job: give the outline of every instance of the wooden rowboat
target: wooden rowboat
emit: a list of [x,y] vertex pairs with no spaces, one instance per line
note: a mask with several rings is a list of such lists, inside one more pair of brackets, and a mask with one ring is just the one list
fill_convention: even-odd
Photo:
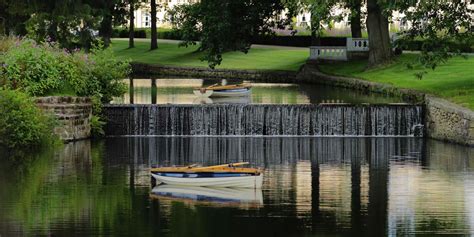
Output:
[[216,187],[249,188],[262,188],[263,175],[261,169],[251,168],[241,168],[236,166],[246,165],[249,162],[244,162],[240,163],[233,163],[221,165],[202,167],[191,166],[175,167],[169,167],[151,168],[151,176],[158,182],[172,185],[187,186]]
[[229,97],[246,96],[250,94],[251,92],[251,85],[247,84],[224,85],[221,85],[215,84],[208,87],[198,88],[194,88],[193,92],[196,96],[203,97]]

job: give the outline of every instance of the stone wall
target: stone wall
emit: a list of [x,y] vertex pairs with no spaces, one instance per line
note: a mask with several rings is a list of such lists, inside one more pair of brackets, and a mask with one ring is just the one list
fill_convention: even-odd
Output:
[[84,97],[73,97],[53,96],[51,97],[40,97],[35,100],[39,108],[46,112],[54,115],[59,123],[54,129],[54,133],[59,136],[62,141],[70,141],[89,138],[91,134],[92,103],[90,98]]
[[429,96],[426,96],[425,101],[426,107],[425,124],[428,137],[434,138],[440,140],[449,141],[466,145],[474,146],[474,112],[442,99]]
[[414,90],[397,88],[390,85],[351,78],[327,75],[319,71],[317,65],[309,63],[304,66],[297,76],[297,81],[301,82],[322,84],[373,92],[382,93],[392,95],[401,96],[406,100],[416,103],[421,103],[426,106],[425,115],[426,136],[430,138],[466,145],[474,146],[474,112],[466,108],[464,108],[440,98],[433,97]]
[[405,100],[413,103],[426,105],[425,125],[427,123],[426,135],[431,138],[467,145],[474,146],[474,122],[473,111],[461,107],[442,99],[435,98],[415,90],[398,88],[385,84],[344,77],[327,75],[319,71],[317,64],[309,60],[298,72],[278,71],[238,70],[228,70],[218,69],[214,70],[205,68],[190,68],[167,66],[151,65],[135,63],[133,67],[135,73],[155,75],[212,78],[241,79],[253,80],[259,82],[301,83],[320,84],[342,87],[357,90],[400,96]]
[[134,74],[144,75],[171,76],[187,77],[206,78],[217,78],[234,79],[253,80],[261,82],[290,82],[296,79],[297,72],[287,71],[275,71],[253,70],[243,70],[221,69],[199,68],[155,65],[136,63],[132,63],[132,67]]

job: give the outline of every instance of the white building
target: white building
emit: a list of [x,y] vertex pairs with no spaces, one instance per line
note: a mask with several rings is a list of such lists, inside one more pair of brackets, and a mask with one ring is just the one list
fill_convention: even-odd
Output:
[[[195,3],[199,0],[157,0],[157,27],[163,27],[167,28],[171,27],[170,23],[167,19],[167,15],[166,12],[171,9],[178,5]],[[134,23],[137,28],[151,28],[151,9],[149,0],[145,0],[137,10],[135,10],[135,19]]]
[[[167,11],[179,5],[199,2],[199,0],[157,0],[157,27],[171,28],[171,24],[168,20]],[[331,27],[325,26],[331,35],[345,35],[350,34],[350,25],[348,17],[349,13],[349,9],[339,8],[335,7],[330,13],[334,16],[342,16],[343,20],[341,21],[331,23]],[[135,12],[135,27],[140,28],[151,28],[151,9],[149,1],[145,0]],[[311,24],[311,14],[308,12],[304,12],[297,15],[294,20],[297,30],[302,31],[308,30]],[[391,19],[390,31],[397,31],[409,27],[408,23],[403,21],[403,15],[397,12],[394,12]],[[469,8],[474,9],[474,4],[470,4]],[[284,12],[279,17],[285,17]],[[364,7],[361,11],[365,11]],[[363,25],[365,21],[363,18]]]

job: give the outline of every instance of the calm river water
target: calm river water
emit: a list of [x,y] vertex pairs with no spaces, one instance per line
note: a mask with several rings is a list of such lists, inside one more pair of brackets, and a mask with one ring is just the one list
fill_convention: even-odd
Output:
[[[402,102],[402,98],[390,97],[385,95],[373,93],[365,93],[358,91],[321,85],[303,84],[263,83],[252,83],[252,92],[250,96],[243,97],[223,98],[202,98],[196,97],[193,93],[193,88],[212,85],[216,83],[221,83],[222,80],[184,79],[166,79],[160,78],[153,81],[150,79],[133,79],[133,83],[128,79],[123,81],[129,86],[128,92],[122,97],[113,99],[112,103],[121,104],[226,104],[230,103],[251,104],[308,104],[331,103],[367,103],[374,104],[397,103]],[[248,81],[232,81],[228,84],[232,84]]]
[[[379,236],[451,234],[474,235],[474,149],[435,141],[413,138],[276,138],[160,137],[142,138],[111,138],[101,141],[82,141],[28,155],[0,153],[0,236],[88,236],[92,235],[127,236],[294,236],[308,235],[335,236]],[[211,189],[186,189],[170,186],[159,186],[152,189],[147,169],[152,165],[216,164],[248,160],[252,165],[265,168],[263,189],[259,190]]]

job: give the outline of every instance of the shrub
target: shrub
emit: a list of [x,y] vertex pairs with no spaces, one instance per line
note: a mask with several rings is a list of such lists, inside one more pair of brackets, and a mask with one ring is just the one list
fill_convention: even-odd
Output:
[[3,87],[24,92],[32,96],[56,95],[57,94],[66,95],[89,96],[94,98],[94,115],[99,116],[95,124],[100,127],[103,124],[99,122],[101,104],[110,102],[113,97],[123,95],[126,91],[126,87],[122,80],[127,77],[132,70],[128,61],[118,60],[114,55],[112,49],[104,49],[101,44],[95,46],[91,48],[89,53],[82,52],[78,50],[71,52],[60,49],[57,44],[52,43],[42,44],[37,44],[32,41],[27,39],[23,40],[16,39],[15,44],[8,49],[4,56],[4,63],[0,63],[0,87]]
[[[17,39],[16,39],[12,37],[4,37],[0,36],[0,55],[2,55],[12,47],[15,43]],[[0,57],[0,61],[2,61],[1,59]]]
[[[129,38],[129,31],[128,29],[124,29],[118,28],[119,29],[114,29],[113,34],[112,36],[114,37],[125,38]],[[147,38],[147,31],[144,29],[138,29],[134,30],[134,38]]]
[[53,130],[54,120],[48,116],[44,115],[40,109],[38,109],[30,97],[26,94],[16,90],[0,89],[0,117],[0,144],[9,148],[24,148],[36,145],[51,139]]
[[[254,44],[274,45],[283,46],[306,47],[312,46],[312,41],[311,36],[290,36],[268,35],[262,35],[260,36],[256,36],[252,41],[253,45]],[[319,40],[319,46],[346,46],[346,37],[321,37]]]
[[37,44],[30,40],[19,40],[4,54],[4,62],[1,66],[0,71],[0,81],[7,81],[4,83],[8,88],[15,89],[19,89],[33,96],[43,96],[57,93],[62,94],[73,91],[74,95],[83,96],[99,96],[103,102],[109,102],[113,96],[119,96],[126,92],[125,86],[122,82],[123,78],[127,77],[131,70],[128,61],[118,60],[114,55],[112,49],[103,49],[103,45],[98,45],[92,48],[88,54],[77,50],[73,52],[62,50],[54,44]]
[[49,46],[39,45],[30,40],[22,40],[16,42],[16,45],[10,48],[3,57],[4,64],[0,75],[8,84],[12,89],[21,89],[32,95],[43,95],[47,93],[60,88],[61,84],[61,80],[64,76],[61,70],[61,61],[54,50],[49,49]]
[[[441,47],[428,40],[422,39],[411,40],[401,38],[397,43],[399,48],[404,50],[417,51],[422,51],[425,47],[428,51],[432,51],[436,47]],[[447,48],[448,46],[448,51],[453,52],[457,52],[470,53],[474,52],[474,38],[467,38],[462,41],[464,42],[456,41],[451,41],[446,43]]]
[[72,56],[71,59],[78,69],[80,76],[72,78],[69,82],[77,95],[80,96],[94,96],[99,98],[103,103],[107,103],[111,101],[113,97],[123,95],[126,91],[126,86],[122,80],[128,76],[131,71],[130,62],[117,59],[110,48],[104,49],[100,46],[93,48],[89,54],[77,53]]

